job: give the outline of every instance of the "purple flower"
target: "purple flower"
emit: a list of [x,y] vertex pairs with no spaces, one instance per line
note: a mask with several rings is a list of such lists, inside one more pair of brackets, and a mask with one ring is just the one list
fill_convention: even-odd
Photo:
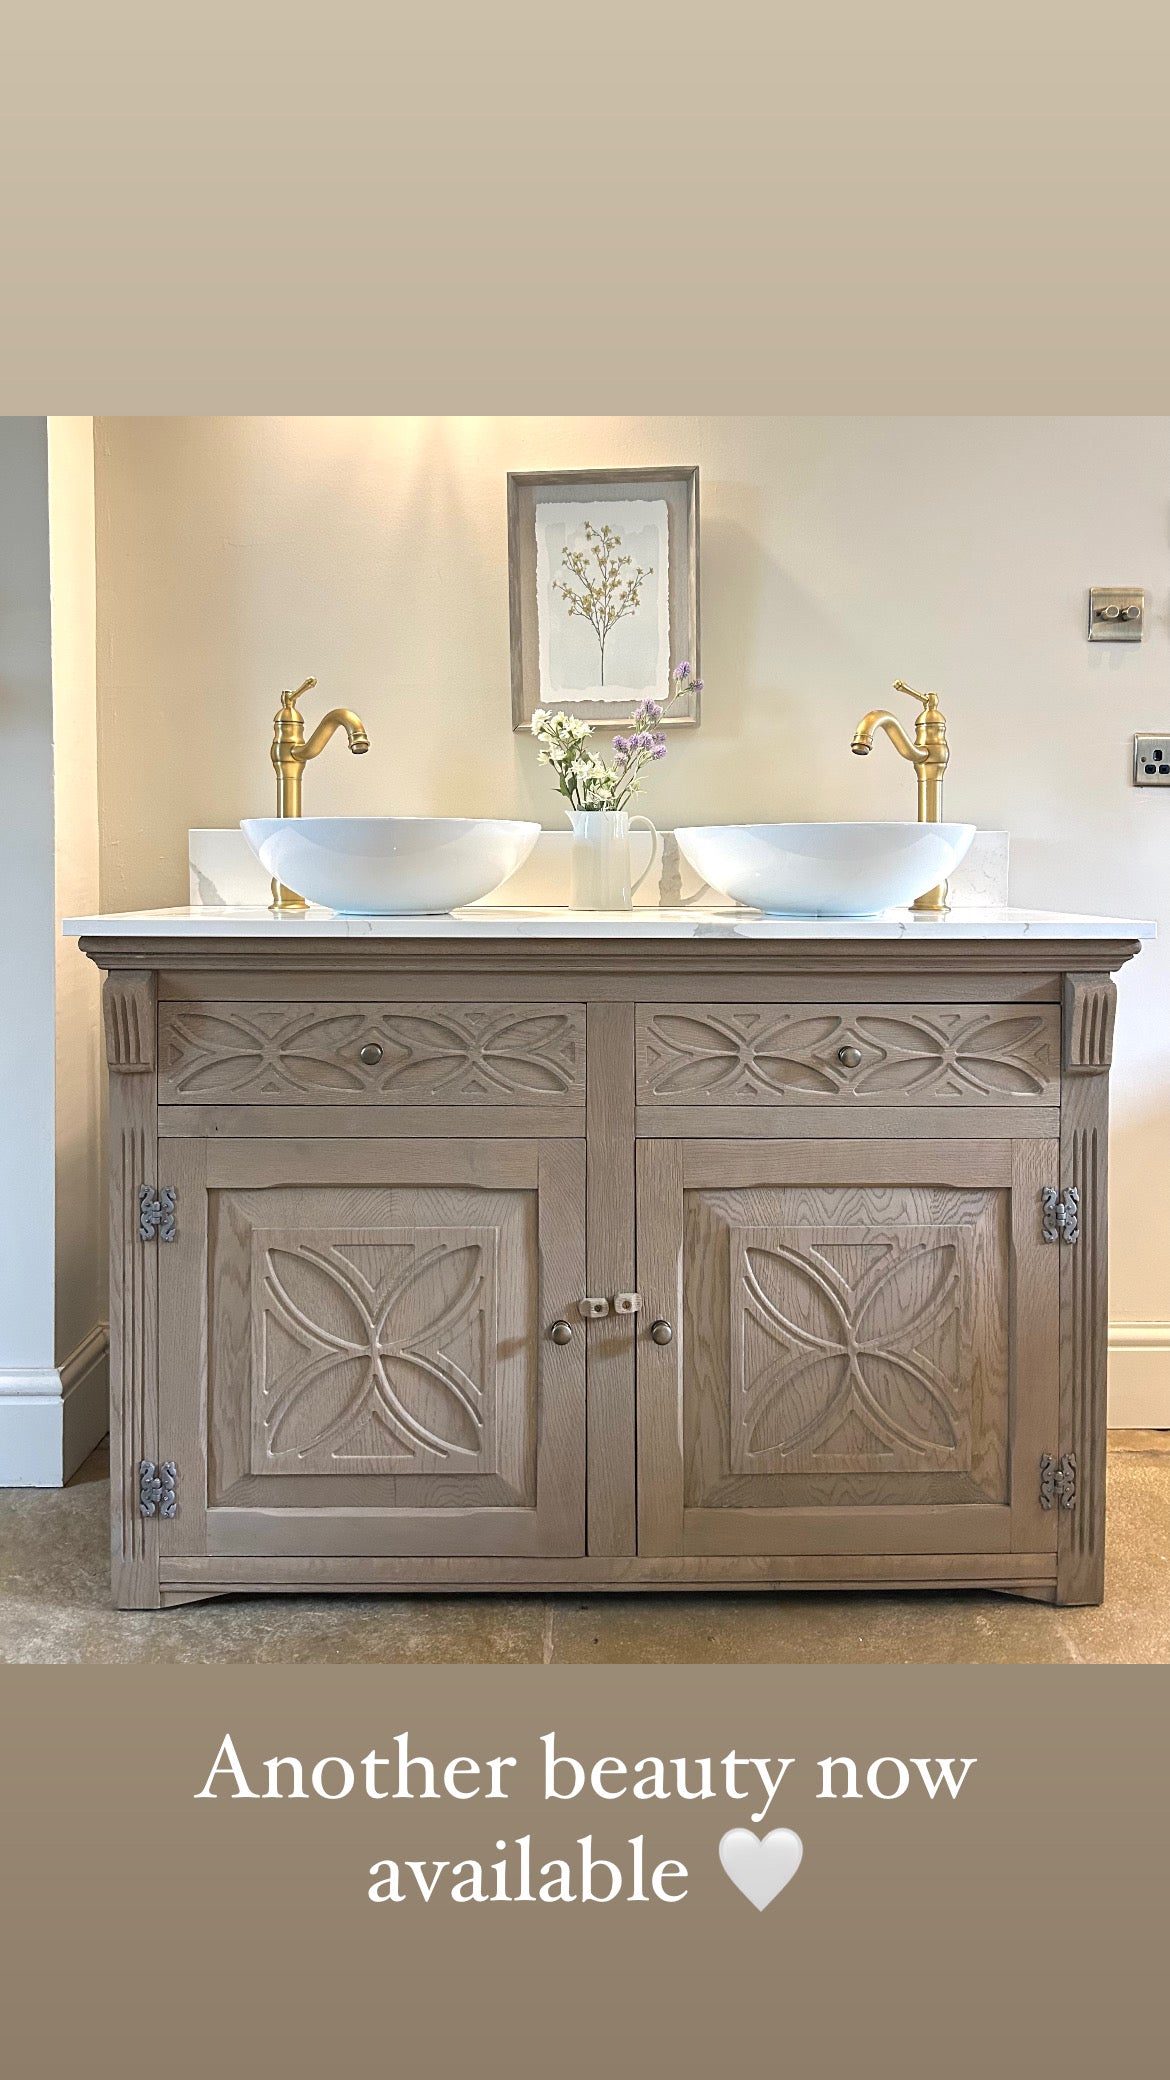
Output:
[[702,692],[704,681],[700,678],[693,680],[692,686],[692,690],[696,693]]
[[613,738],[613,750],[621,757],[627,756],[631,748],[629,739],[618,735]]
[[677,680],[682,681],[688,678],[691,672],[691,666],[689,662],[684,661],[675,667],[673,676]]
[[643,703],[639,713],[645,721],[650,723],[660,721],[663,711],[662,706],[655,701],[651,700]]
[[653,762],[656,762],[664,758],[667,753],[667,746],[664,741],[660,741],[654,748],[650,755]]

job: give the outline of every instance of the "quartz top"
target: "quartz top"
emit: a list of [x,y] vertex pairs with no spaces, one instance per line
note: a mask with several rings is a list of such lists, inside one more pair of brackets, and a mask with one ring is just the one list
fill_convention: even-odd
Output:
[[237,939],[244,941],[411,939],[450,941],[491,939],[680,941],[693,939],[790,941],[827,940],[915,942],[1021,940],[1151,940],[1157,935],[1154,922],[1012,908],[956,909],[938,919],[900,910],[864,918],[774,916],[746,910],[656,909],[601,913],[554,909],[510,910],[478,907],[442,915],[378,916],[344,915],[313,907],[300,917],[279,917],[260,906],[191,906],[101,915],[64,920],[63,935],[89,939]]

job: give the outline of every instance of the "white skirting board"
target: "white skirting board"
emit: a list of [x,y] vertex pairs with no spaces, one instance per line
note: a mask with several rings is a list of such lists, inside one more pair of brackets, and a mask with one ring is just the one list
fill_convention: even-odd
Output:
[[108,1431],[109,1338],[107,1325],[99,1323],[63,1365],[26,1371],[0,1370],[0,1487],[62,1487]]
[[1170,1322],[1130,1324],[1113,1323],[1109,1332],[1108,1389],[1108,1420],[1111,1428],[1170,1428]]

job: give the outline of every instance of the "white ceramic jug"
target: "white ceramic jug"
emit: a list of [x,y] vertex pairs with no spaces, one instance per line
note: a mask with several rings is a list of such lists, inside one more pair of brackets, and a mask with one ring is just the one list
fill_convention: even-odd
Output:
[[[570,867],[570,909],[588,911],[631,910],[634,894],[650,874],[656,862],[661,842],[658,831],[648,817],[620,810],[566,811],[573,831]],[[650,862],[631,884],[630,833],[633,826],[644,826],[652,835]]]

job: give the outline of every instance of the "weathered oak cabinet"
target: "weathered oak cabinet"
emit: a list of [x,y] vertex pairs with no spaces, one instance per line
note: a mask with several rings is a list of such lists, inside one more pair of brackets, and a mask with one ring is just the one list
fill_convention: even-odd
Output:
[[245,1589],[988,1587],[1066,1604],[1100,1600],[1103,1586],[1106,1288],[1106,1128],[1116,970],[1138,947],[1131,937],[959,936],[928,922],[896,936],[743,936],[729,928],[683,937],[355,936],[184,936],[159,919],[150,932],[92,931],[82,945],[104,967],[111,1092],[114,1591],[119,1604],[146,1608]]

